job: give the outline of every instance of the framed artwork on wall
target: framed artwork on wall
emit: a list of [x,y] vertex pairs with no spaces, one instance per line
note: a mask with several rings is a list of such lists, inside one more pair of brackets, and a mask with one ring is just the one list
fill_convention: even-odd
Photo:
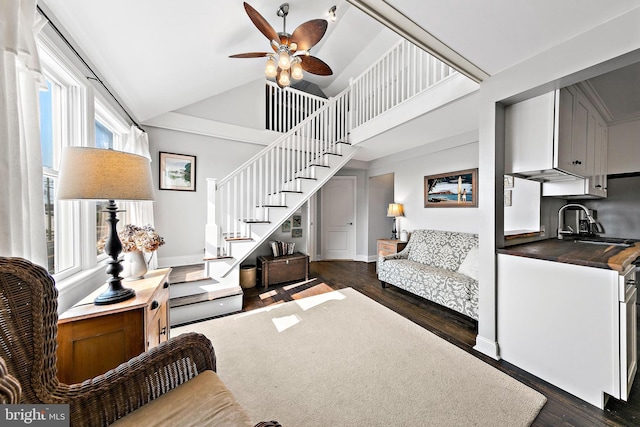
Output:
[[292,238],[298,238],[302,237],[303,229],[301,228],[293,228],[292,231]]
[[477,180],[478,168],[426,176],[424,178],[424,207],[478,207]]
[[302,222],[302,216],[297,214],[294,214],[292,218],[292,227],[301,227],[302,225],[301,220]]
[[291,221],[289,220],[285,220],[282,224],[281,231],[284,232],[290,232],[291,230]]
[[196,156],[164,152],[159,152],[159,172],[160,190],[196,191]]

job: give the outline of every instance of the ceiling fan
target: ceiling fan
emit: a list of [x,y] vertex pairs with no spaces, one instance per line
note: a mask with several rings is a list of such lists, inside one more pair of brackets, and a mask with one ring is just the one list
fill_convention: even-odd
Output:
[[230,58],[249,58],[268,57],[264,74],[269,78],[274,78],[280,88],[289,86],[291,79],[300,80],[303,76],[303,70],[309,73],[324,76],[333,75],[332,70],[326,63],[310,54],[310,49],[320,41],[326,32],[328,22],[323,19],[316,19],[305,22],[299,26],[290,34],[286,32],[286,20],[289,10],[289,3],[281,4],[276,15],[283,18],[283,32],[276,32],[263,16],[258,13],[252,6],[244,2],[245,11],[258,30],[270,40],[271,47],[274,52],[253,52],[231,55]]

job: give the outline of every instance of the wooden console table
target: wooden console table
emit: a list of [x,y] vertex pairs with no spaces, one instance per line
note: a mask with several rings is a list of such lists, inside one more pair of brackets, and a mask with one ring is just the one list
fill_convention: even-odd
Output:
[[262,281],[262,284],[265,288],[271,285],[281,283],[298,280],[308,280],[309,260],[309,256],[301,253],[295,253],[291,255],[285,255],[277,257],[269,256],[259,256],[257,260],[257,268]]
[[101,374],[156,346],[169,338],[169,276],[171,268],[148,271],[142,280],[130,281],[123,281],[123,285],[136,291],[135,297],[125,301],[109,305],[94,305],[92,300],[105,289],[106,285],[97,290],[60,315],[58,322],[58,339],[57,359],[58,377],[61,382],[68,384],[78,383]]

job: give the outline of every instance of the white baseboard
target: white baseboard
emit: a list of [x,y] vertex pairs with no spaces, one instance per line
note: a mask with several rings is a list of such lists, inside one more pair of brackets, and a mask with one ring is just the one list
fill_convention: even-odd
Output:
[[473,348],[478,351],[496,360],[500,360],[499,350],[498,343],[487,339],[478,335],[476,338],[476,344]]

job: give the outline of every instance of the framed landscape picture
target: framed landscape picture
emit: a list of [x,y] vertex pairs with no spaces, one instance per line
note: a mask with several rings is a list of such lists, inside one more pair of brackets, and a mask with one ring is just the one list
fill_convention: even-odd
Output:
[[196,191],[196,156],[164,152],[159,152],[159,158],[160,170],[159,174],[160,180],[160,190],[166,190],[191,191]]
[[427,176],[424,177],[424,207],[477,207],[478,203],[477,184],[477,177],[478,169],[472,169]]

